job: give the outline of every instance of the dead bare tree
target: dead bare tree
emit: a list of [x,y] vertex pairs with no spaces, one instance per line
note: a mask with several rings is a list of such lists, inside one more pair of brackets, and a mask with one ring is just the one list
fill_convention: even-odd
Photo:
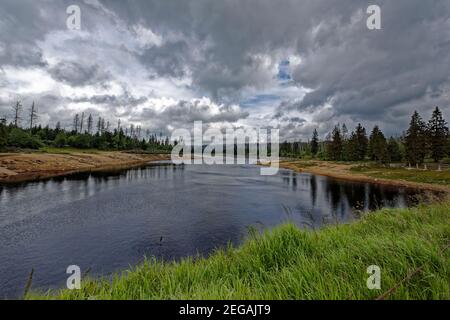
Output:
[[89,114],[87,122],[87,130],[90,135],[92,133],[93,123],[93,119],[92,114]]
[[20,120],[21,119],[20,114],[22,109],[22,105],[21,105],[20,101],[17,101],[15,105],[11,108],[13,108],[14,116],[13,120],[14,122],[14,126],[17,127],[19,126]]
[[83,131],[84,117],[84,113],[83,111],[81,115],[80,126],[80,132],[82,135]]
[[35,106],[35,102],[33,101],[30,111],[30,130],[33,129],[33,126],[38,117],[37,110]]
[[74,117],[73,126],[73,130],[76,132],[74,133],[78,133],[79,123],[79,114],[76,114]]

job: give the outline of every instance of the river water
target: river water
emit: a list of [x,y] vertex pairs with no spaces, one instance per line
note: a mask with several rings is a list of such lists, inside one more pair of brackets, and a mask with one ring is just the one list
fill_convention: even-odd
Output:
[[166,162],[133,169],[111,172],[79,174],[42,181],[13,185],[0,185],[0,298],[21,297],[32,267],[34,271],[32,288],[43,290],[65,286],[67,277],[66,268],[70,265],[78,265],[82,272],[90,269],[90,276],[105,275],[128,268],[141,261],[144,256],[154,256],[168,260],[199,254],[205,255],[230,242],[237,245],[243,241],[250,226],[260,229],[274,226],[286,221],[292,221],[303,228],[319,228],[325,224],[347,222],[357,218],[359,212],[385,207],[404,207],[414,205],[417,200],[418,190],[344,181],[281,169],[276,176],[260,176],[260,167],[240,165],[215,166],[197,165],[184,165],[176,166]]

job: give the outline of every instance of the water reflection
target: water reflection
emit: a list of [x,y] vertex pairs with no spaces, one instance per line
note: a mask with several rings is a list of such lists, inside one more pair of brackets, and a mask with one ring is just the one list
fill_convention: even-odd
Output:
[[356,213],[381,207],[401,207],[416,204],[416,190],[341,181],[319,176],[282,170],[275,176],[260,176],[260,168],[253,166],[175,166],[168,162],[134,169],[73,174],[44,181],[4,186],[0,187],[0,297],[18,297],[32,267],[36,270],[32,286],[45,288],[64,285],[66,277],[65,270],[68,265],[77,264],[84,270],[91,268],[91,275],[102,274],[125,268],[140,261],[144,255],[160,257],[166,259],[177,259],[188,255],[207,254],[219,246],[224,246],[229,242],[240,243],[246,235],[248,226],[267,227],[274,226],[288,219],[302,227],[316,229],[327,223],[345,222],[354,219]]

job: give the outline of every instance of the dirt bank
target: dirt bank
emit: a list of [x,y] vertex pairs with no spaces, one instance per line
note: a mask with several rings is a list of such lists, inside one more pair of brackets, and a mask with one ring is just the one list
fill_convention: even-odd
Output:
[[330,177],[340,179],[363,182],[367,182],[386,185],[390,185],[411,188],[416,188],[426,190],[444,192],[450,195],[450,189],[448,186],[431,183],[424,183],[399,179],[387,179],[370,176],[367,174],[351,171],[351,168],[355,166],[355,164],[348,164],[325,161],[303,161],[281,161],[279,167],[293,170],[299,172],[306,172]]
[[135,154],[119,152],[96,152],[94,153],[74,152],[66,154],[34,153],[6,153],[0,154],[0,183],[10,183],[49,178],[73,173],[91,171],[96,171],[137,166],[142,165],[151,161],[169,160],[171,155],[145,154]]

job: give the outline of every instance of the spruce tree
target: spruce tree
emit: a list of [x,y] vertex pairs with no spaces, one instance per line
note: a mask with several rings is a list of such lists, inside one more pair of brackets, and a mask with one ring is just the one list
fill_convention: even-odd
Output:
[[318,152],[319,146],[319,141],[317,129],[314,129],[313,136],[311,142],[311,153],[313,157],[317,157],[316,156]]
[[348,140],[345,150],[346,155],[346,159],[350,161],[357,161],[357,144],[356,133],[353,131],[352,131]]
[[391,162],[401,162],[402,160],[402,155],[399,144],[393,137],[390,137],[387,147],[388,155]]
[[372,131],[371,135],[370,136],[369,145],[370,155],[371,159],[381,163],[386,163],[389,161],[387,149],[387,143],[384,135],[377,125],[375,126]]
[[419,114],[416,110],[411,118],[410,125],[408,129],[405,137],[405,141],[406,157],[410,165],[418,165],[423,163],[427,152],[426,147],[427,147],[426,140],[426,126]]
[[365,128],[359,123],[354,132],[352,132],[348,141],[347,154],[348,152],[347,158],[352,161],[361,161],[365,159],[367,152],[368,144],[368,140]]
[[446,153],[446,147],[449,130],[443,117],[441,112],[438,107],[436,107],[428,124],[428,136],[431,153],[431,156],[436,163],[440,161],[444,157]]
[[366,132],[366,129],[360,124],[359,123],[355,130],[356,146],[356,160],[360,161],[365,159],[365,157],[367,153],[368,144],[368,140]]
[[328,155],[331,160],[333,160],[337,161],[342,160],[343,144],[341,133],[339,126],[335,126],[332,133],[332,141],[329,143],[328,148]]

